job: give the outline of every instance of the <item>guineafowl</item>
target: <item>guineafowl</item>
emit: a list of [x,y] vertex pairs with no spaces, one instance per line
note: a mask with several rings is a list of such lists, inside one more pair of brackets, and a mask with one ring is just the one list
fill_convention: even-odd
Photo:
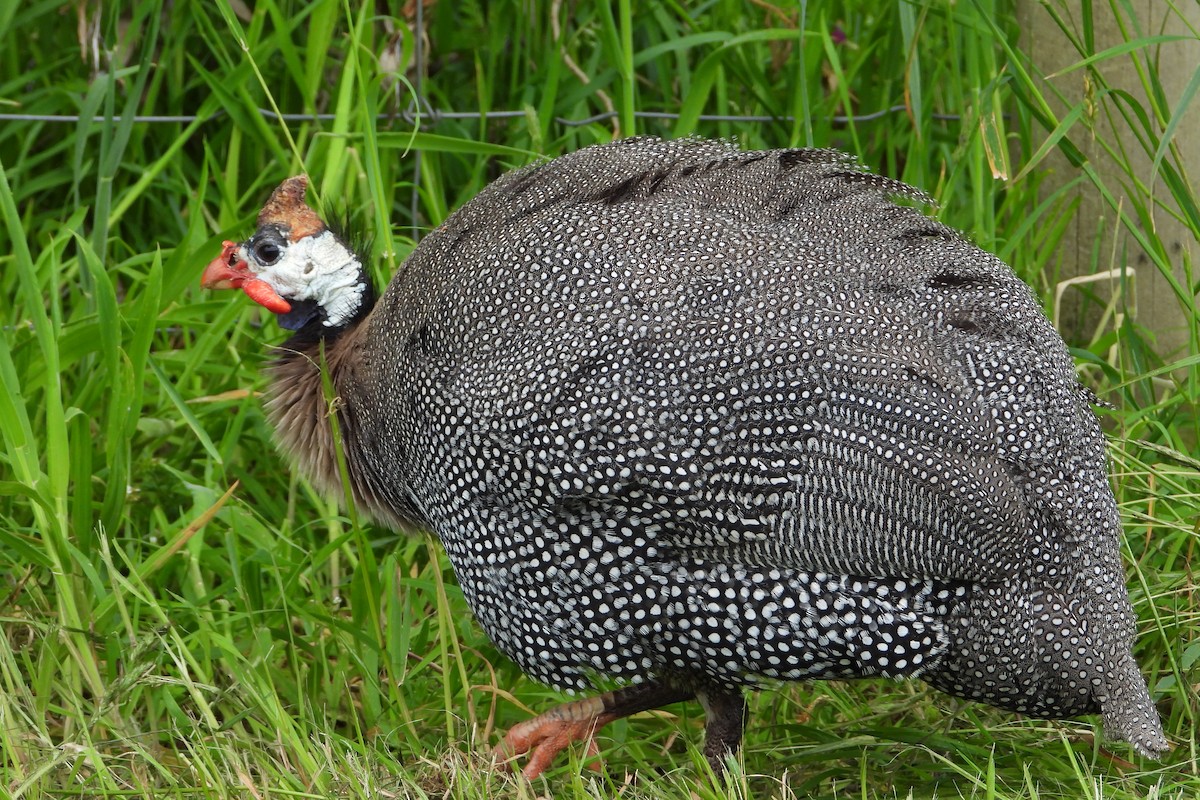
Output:
[[592,147],[502,176],[424,239],[377,301],[361,260],[305,203],[306,179],[284,181],[267,202],[250,239],[226,246],[203,274],[204,287],[241,288],[294,332],[272,368],[268,410],[283,449],[319,488],[341,491],[320,371],[323,357],[332,384],[354,503],[383,525],[423,525],[439,536],[472,613],[492,640],[531,677],[565,690],[584,691],[600,681],[620,688],[559,707],[513,728],[499,748],[507,755],[530,753],[524,774],[536,777],[562,748],[615,718],[695,697],[707,715],[705,753],[717,769],[739,744],[745,717],[744,690],[782,681],[872,676],[919,678],[955,696],[1049,719],[1100,712],[1108,735],[1151,757],[1167,748],[1159,720],[1130,649],[1136,635],[1119,552],[1120,520],[1106,477],[1104,439],[1066,348],[1031,293],[1005,264],[896,198],[922,202],[920,191],[863,170],[842,152],[808,149],[749,152],[725,142],[636,138]]

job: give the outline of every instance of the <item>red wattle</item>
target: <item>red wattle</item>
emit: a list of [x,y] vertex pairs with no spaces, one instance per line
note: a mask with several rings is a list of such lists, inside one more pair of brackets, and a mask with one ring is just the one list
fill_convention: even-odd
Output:
[[289,313],[292,309],[291,304],[278,295],[270,285],[260,279],[254,278],[245,278],[241,287],[248,297],[275,314]]

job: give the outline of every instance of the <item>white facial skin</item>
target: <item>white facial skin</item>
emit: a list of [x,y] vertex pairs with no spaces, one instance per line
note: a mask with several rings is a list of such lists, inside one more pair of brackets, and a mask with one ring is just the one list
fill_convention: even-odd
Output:
[[238,255],[258,278],[270,285],[278,295],[287,300],[313,300],[326,311],[325,326],[336,327],[347,322],[361,306],[367,287],[362,278],[361,265],[354,253],[344,246],[331,231],[326,231],[291,242],[287,238],[261,234],[239,247]]

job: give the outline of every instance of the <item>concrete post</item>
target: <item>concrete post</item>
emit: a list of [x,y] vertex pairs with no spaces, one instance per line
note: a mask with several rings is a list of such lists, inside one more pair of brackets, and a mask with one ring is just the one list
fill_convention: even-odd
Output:
[[[1053,19],[1051,11],[1068,21],[1077,40],[1083,40],[1085,0],[1018,0],[1022,50],[1029,55],[1045,96],[1053,99],[1056,89],[1066,101],[1050,100],[1060,121],[1073,105],[1085,102],[1085,118],[1068,133],[1127,212],[1132,206],[1129,200],[1140,192],[1142,204],[1149,205],[1144,193],[1150,192],[1172,210],[1178,209],[1161,179],[1151,183],[1152,153],[1147,153],[1132,129],[1118,113],[1106,113],[1103,104],[1113,104],[1112,97],[1098,97],[1100,88],[1085,68],[1059,74],[1083,58],[1135,38],[1165,34],[1187,36],[1186,40],[1151,45],[1101,61],[1096,68],[1110,87],[1128,92],[1148,110],[1151,105],[1136,68],[1135,59],[1155,64],[1171,114],[1175,112],[1190,80],[1200,67],[1200,41],[1193,32],[1200,29],[1199,0],[1126,0],[1122,3],[1095,0],[1089,3],[1093,15],[1094,45],[1082,54]],[[1121,292],[1122,278],[1134,273],[1128,307],[1135,310],[1138,323],[1155,334],[1157,352],[1167,360],[1180,357],[1188,346],[1185,302],[1195,308],[1196,297],[1183,302],[1128,230],[1121,226],[1114,211],[1089,180],[1072,189],[1080,204],[1062,243],[1062,254],[1061,319],[1055,320],[1070,338],[1092,340],[1096,326],[1110,326],[1113,319],[1101,317],[1102,306]],[[1176,280],[1187,286],[1184,268],[1200,251],[1196,238],[1163,207],[1154,211],[1151,227],[1165,245]],[[1200,170],[1199,94],[1174,136],[1185,169]],[[1057,151],[1042,164],[1048,175],[1042,186],[1044,197],[1079,176],[1079,172]],[[1102,141],[1125,155],[1143,187],[1135,187],[1102,145]],[[1120,18],[1127,31],[1122,33],[1116,13],[1124,15],[1129,8],[1136,19]],[[1099,302],[1085,306],[1085,292],[1095,293]],[[1038,131],[1043,140],[1050,133]]]

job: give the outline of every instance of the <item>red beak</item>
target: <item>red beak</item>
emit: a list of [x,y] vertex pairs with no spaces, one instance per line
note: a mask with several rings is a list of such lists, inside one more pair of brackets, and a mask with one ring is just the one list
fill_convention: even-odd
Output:
[[251,273],[245,261],[236,259],[237,243],[224,240],[222,253],[207,265],[201,277],[201,287],[207,289],[231,289],[240,288],[253,300],[274,313],[278,314],[289,313],[292,309],[290,303],[278,295],[272,287]]
[[201,287],[207,289],[222,289],[239,288],[242,281],[250,277],[244,261],[235,261],[235,256],[238,245],[226,239],[223,243],[223,249],[220,255],[205,268],[201,278]]

